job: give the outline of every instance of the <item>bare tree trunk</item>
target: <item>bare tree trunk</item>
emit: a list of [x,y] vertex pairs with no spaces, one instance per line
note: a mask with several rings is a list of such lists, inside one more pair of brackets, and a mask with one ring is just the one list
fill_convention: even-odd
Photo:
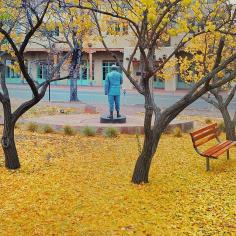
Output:
[[2,139],[2,147],[4,152],[5,158],[5,164],[6,168],[11,169],[16,169],[20,168],[20,164],[14,138],[14,131],[15,123],[12,121],[11,114],[10,102],[6,102],[8,103],[3,104],[4,112],[4,127]]
[[77,74],[78,76],[77,69],[77,63],[78,51],[76,50],[75,49],[73,53],[72,62],[70,76],[70,101],[78,101],[77,82]]
[[132,182],[136,184],[144,183],[148,183],[149,172],[151,164],[152,159],[155,153],[156,148],[159,142],[161,135],[159,132],[155,139],[154,139],[149,136],[153,136],[150,134],[145,134],[144,144],[143,147],[142,151],[137,160],[134,170],[132,178]]
[[74,75],[78,73],[74,73],[72,77],[70,79],[70,101],[78,101],[77,85],[77,76]]
[[221,106],[220,109],[220,111],[222,115],[224,121],[226,134],[226,138],[227,140],[231,140],[236,141],[235,126],[235,125],[232,119],[231,118],[228,110],[227,107],[223,106]]
[[[149,82],[144,84],[145,90],[146,90],[145,103],[145,109],[144,130],[144,142],[142,151],[137,160],[134,170],[132,178],[132,182],[136,184],[145,183],[147,183],[152,159],[156,151],[162,132],[162,123],[160,119],[159,121],[161,122],[155,122],[153,129],[152,126],[152,118],[153,118],[155,103],[154,105],[153,95],[151,91],[150,90],[150,84]],[[154,118],[157,119],[157,117]]]
[[79,101],[78,96],[77,87],[78,89],[77,82],[78,76],[80,72],[79,72],[82,59],[82,42],[79,43],[74,34],[73,36],[74,48],[73,50],[71,66],[70,71],[70,101]]

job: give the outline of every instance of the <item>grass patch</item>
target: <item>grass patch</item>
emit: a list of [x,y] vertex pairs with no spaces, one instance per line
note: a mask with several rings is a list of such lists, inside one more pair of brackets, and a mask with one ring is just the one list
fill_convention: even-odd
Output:
[[113,127],[108,127],[110,128],[106,128],[104,131],[104,136],[109,138],[113,138],[118,137],[119,133],[118,129]]
[[31,132],[37,132],[39,129],[39,125],[38,124],[34,122],[31,122],[26,125],[26,129]]
[[43,133],[54,133],[55,131],[52,126],[48,125],[44,125],[42,129]]
[[179,127],[175,127],[172,131],[172,133],[174,137],[178,137],[179,138],[183,136],[183,133],[181,128]]
[[63,128],[63,132],[65,135],[72,136],[76,134],[77,133],[75,129],[72,127],[68,125],[65,125]]
[[17,129],[20,129],[22,126],[23,125],[19,122],[18,121],[15,125],[16,130]]
[[85,136],[90,137],[94,137],[96,134],[96,129],[92,127],[87,126],[85,127],[81,130],[81,133]]
[[206,118],[205,121],[206,124],[212,124],[213,123],[212,119],[208,118]]

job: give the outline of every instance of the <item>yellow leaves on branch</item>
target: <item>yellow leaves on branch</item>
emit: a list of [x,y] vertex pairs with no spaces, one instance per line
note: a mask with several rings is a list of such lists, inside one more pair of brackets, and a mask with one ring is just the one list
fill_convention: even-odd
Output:
[[[192,39],[184,49],[185,54],[181,55],[178,60],[179,62],[179,71],[182,79],[189,82],[195,82],[203,78],[207,73],[213,69],[216,59],[219,42],[220,38],[221,38],[221,34],[213,31],[208,30],[208,32],[204,34]],[[229,35],[225,37],[225,46],[222,53],[222,62],[229,57],[235,49],[235,37]],[[225,71],[222,71],[217,74],[217,78],[221,78],[225,76]],[[235,65],[235,61],[227,67],[227,70],[231,70]],[[208,25],[209,29],[210,28],[215,26]]]
[[11,68],[15,73],[20,73],[21,71],[18,63],[16,62],[13,63],[15,64],[8,65],[10,69]]
[[177,60],[176,58],[173,58],[169,60],[161,71],[158,71],[156,75],[157,77],[162,79],[165,80],[170,80],[174,78],[176,78],[177,73],[176,69],[176,65],[178,61]]
[[184,19],[178,18],[177,21],[178,26],[177,33],[178,34],[184,33],[188,33],[189,31],[189,29],[188,24],[186,19]]
[[201,9],[201,5],[200,1],[195,1],[194,5],[193,3],[191,7],[191,8],[194,14],[195,19],[199,22],[201,22],[203,18],[203,14]]
[[154,0],[140,0],[140,2],[143,6],[144,11],[146,9],[148,9],[152,8],[156,5],[156,1]]
[[213,23],[214,22],[207,22],[206,29],[207,32],[215,31],[216,27]]
[[180,3],[182,3],[182,6],[187,7],[194,1],[192,0],[184,0]]

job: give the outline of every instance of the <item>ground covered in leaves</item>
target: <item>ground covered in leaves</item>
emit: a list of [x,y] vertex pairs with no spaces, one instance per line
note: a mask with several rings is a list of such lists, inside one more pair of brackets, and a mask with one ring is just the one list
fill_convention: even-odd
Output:
[[154,159],[150,175],[150,184],[137,186],[130,183],[131,175],[138,152],[136,136],[123,136],[113,139],[101,137],[64,136],[60,134],[40,134],[17,130],[16,139],[22,166],[20,171],[8,171],[4,168],[3,155],[1,150],[0,175],[0,235],[133,235],[223,235],[236,235],[236,149],[231,151],[231,161],[226,161],[226,157],[222,156],[219,160],[212,160],[212,172],[205,173],[205,161],[194,152],[189,135],[178,138],[168,135],[163,135],[159,149]]

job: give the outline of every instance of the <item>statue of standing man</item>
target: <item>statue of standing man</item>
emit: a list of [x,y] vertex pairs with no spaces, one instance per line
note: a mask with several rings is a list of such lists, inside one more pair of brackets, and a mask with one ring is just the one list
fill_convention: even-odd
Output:
[[115,107],[117,114],[117,118],[119,118],[121,117],[120,112],[120,94],[121,86],[123,82],[122,74],[119,71],[118,73],[118,68],[116,65],[112,65],[111,68],[111,72],[108,73],[106,77],[105,84],[105,95],[108,95],[109,106],[110,114],[108,117],[109,119],[113,119],[114,105],[115,103]]

